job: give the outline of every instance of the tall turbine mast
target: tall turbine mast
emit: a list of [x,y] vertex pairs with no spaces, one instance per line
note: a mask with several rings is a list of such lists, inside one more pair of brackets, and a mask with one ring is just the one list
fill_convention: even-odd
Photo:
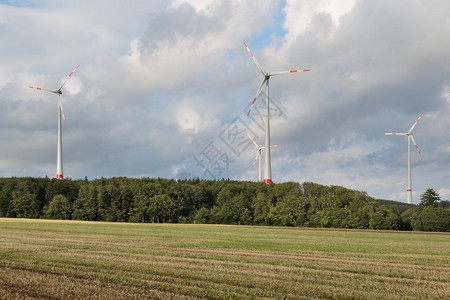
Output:
[[263,182],[267,184],[272,183],[271,168],[271,162],[270,139],[270,126],[269,122],[270,120],[269,97],[269,81],[271,76],[291,73],[311,71],[307,69],[294,70],[271,72],[265,72],[262,67],[256,59],[251,51],[244,41],[244,45],[263,76],[264,77],[258,89],[255,97],[248,112],[248,116],[255,103],[257,98],[263,89],[264,85],[266,85],[266,111],[265,134],[266,132],[265,141],[265,155],[264,174],[264,178]]
[[420,156],[421,153],[417,145],[413,136],[412,137],[412,132],[416,125],[423,115],[424,114],[420,114],[420,115],[407,133],[385,133],[385,135],[399,135],[406,136],[407,138],[407,147],[408,160],[407,165],[408,163],[407,180],[407,203],[412,204],[412,194],[411,173],[411,141],[412,141]]
[[66,121],[62,104],[61,98],[62,92],[61,90],[66,83],[69,79],[79,67],[81,65],[77,65],[74,70],[70,73],[57,90],[54,90],[38,87],[29,86],[29,88],[46,91],[52,93],[56,94],[58,99],[58,127],[57,150],[57,158],[56,179],[63,179],[63,170],[62,147],[62,138],[61,117],[61,115],[66,125]]
[[[255,165],[257,160],[259,160],[258,177],[258,182],[261,182],[261,155],[262,149],[266,148],[264,146],[262,147],[258,145],[252,137],[248,134],[247,134],[249,138],[253,143],[257,149],[257,153],[254,160],[253,165],[254,167]],[[269,147],[274,148],[272,147],[277,147],[280,145],[272,145]]]

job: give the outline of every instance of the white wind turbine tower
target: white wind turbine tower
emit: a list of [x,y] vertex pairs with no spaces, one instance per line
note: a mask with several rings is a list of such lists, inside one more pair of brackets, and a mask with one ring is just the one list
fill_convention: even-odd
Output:
[[77,65],[74,70],[70,73],[57,90],[54,90],[38,87],[29,86],[29,88],[40,90],[42,90],[56,94],[58,99],[58,131],[57,154],[57,164],[56,179],[63,179],[63,175],[62,152],[62,140],[61,119],[61,115],[64,120],[64,124],[66,124],[66,121],[62,104],[61,99],[62,94],[61,90],[66,83],[69,79],[79,67],[81,65]]
[[411,176],[411,141],[412,141],[420,156],[420,151],[411,133],[423,115],[424,114],[420,114],[420,115],[411,128],[407,133],[385,133],[385,135],[399,135],[406,136],[408,140],[408,164],[407,185],[407,203],[412,204],[412,197]]
[[[261,151],[266,147],[262,146],[264,147],[259,146],[249,134],[247,134],[250,139],[256,147],[257,149],[257,153],[254,160],[253,165],[254,167],[255,165],[257,160],[259,160],[259,172],[258,170],[259,177],[258,182],[261,182]],[[277,147],[280,145],[272,145],[269,147],[274,148],[272,147]]]
[[264,77],[264,78],[258,89],[255,97],[248,112],[248,116],[255,103],[257,98],[263,89],[264,85],[266,85],[266,111],[265,134],[265,153],[264,176],[264,183],[272,183],[271,170],[270,140],[270,129],[269,118],[270,114],[269,105],[269,80],[271,76],[291,73],[311,71],[306,69],[300,70],[294,70],[271,72],[265,72],[250,50],[244,41],[244,45],[251,56],[253,60]]

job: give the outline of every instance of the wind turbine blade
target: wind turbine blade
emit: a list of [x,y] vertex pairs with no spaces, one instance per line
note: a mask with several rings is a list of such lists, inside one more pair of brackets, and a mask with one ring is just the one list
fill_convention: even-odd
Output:
[[423,115],[424,114],[420,114],[420,115],[411,128],[408,133],[411,133],[414,128],[417,124],[419,120],[420,120]]
[[63,108],[62,103],[60,96],[60,94],[56,94],[58,95],[58,101],[62,116],[64,121],[64,125],[66,125],[66,121]]
[[252,166],[254,167],[258,158],[260,154],[259,148],[257,152],[257,153],[253,162],[253,165]]
[[261,73],[265,76],[267,74],[263,69],[262,67],[256,59],[251,51],[245,42],[244,43],[243,41],[244,45],[251,56],[253,60],[259,69]]
[[419,155],[421,154],[421,153],[415,141],[413,136],[411,134],[410,137],[414,145],[417,150]]
[[266,82],[267,84],[267,78],[264,78],[260,86],[257,91],[256,95],[252,103],[250,109],[249,107],[248,115],[249,115],[257,99],[257,98],[261,92],[263,87]]
[[277,147],[279,147],[279,145],[271,145],[270,147],[272,148]]
[[299,70],[295,70],[281,71],[280,71],[268,73],[269,76],[271,76],[283,74],[293,73],[302,72],[307,72],[311,70],[308,69],[303,69]]
[[58,90],[61,90],[62,88],[66,83],[69,79],[79,67],[81,65],[77,65],[75,68],[68,76],[61,85]]
[[57,93],[57,91],[44,88],[39,87],[29,86],[29,88],[34,89],[46,91],[54,93]]
[[385,133],[385,135],[408,135],[408,133]]
[[261,148],[259,146],[249,134],[247,134],[250,139],[254,144],[257,148]]

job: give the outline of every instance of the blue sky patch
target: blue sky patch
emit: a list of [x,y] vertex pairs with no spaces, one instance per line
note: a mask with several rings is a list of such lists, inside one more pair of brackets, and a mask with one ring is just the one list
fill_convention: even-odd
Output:
[[263,48],[273,43],[274,38],[281,38],[288,32],[283,28],[283,24],[286,16],[283,10],[286,4],[285,1],[282,1],[277,8],[271,17],[272,19],[269,25],[265,27],[261,30],[257,32],[249,39],[247,43],[252,50],[252,52],[254,48],[255,50]]
[[11,6],[20,7],[36,7],[39,5],[35,2],[37,1],[27,0],[0,0],[0,4]]

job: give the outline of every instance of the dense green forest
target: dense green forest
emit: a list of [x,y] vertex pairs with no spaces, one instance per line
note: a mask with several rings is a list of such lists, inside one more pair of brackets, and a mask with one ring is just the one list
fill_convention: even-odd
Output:
[[36,218],[123,222],[240,224],[247,225],[298,226],[334,228],[442,231],[450,231],[450,210],[447,201],[440,201],[439,196],[432,188],[423,193],[420,205],[407,205],[390,201],[377,201],[363,192],[349,189],[339,186],[326,186],[310,182],[300,183],[291,182],[267,185],[258,183],[226,180],[192,180],[178,181],[169,179],[137,178],[118,177],[109,179],[81,180],[38,178],[0,178],[0,217]]

